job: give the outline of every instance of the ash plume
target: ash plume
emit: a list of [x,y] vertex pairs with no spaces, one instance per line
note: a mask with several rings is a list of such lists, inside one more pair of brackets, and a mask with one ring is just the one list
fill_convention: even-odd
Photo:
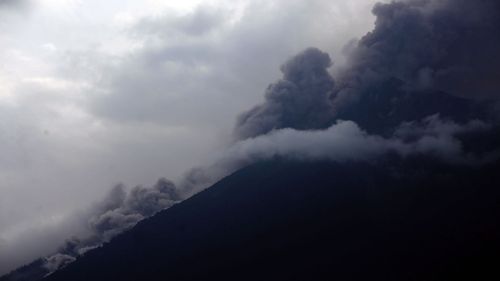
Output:
[[244,113],[239,116],[235,132],[238,139],[244,139],[268,133],[272,130],[284,128],[305,129],[325,128],[333,116],[328,102],[328,98],[334,86],[334,80],[326,69],[333,65],[329,55],[315,48],[309,48],[291,59],[280,68],[284,78],[266,88],[265,102]]
[[[406,0],[375,4],[373,10],[376,20],[375,28],[359,40],[346,46],[347,64],[337,69],[335,78],[327,71],[333,64],[329,55],[315,48],[310,48],[292,58],[281,67],[283,78],[266,88],[264,102],[239,116],[234,131],[236,142],[212,165],[194,169],[188,173],[183,182],[184,190],[200,190],[231,172],[248,164],[278,156],[305,159],[325,158],[336,161],[369,160],[391,152],[403,157],[420,154],[434,157],[441,161],[453,164],[478,165],[498,158],[498,121],[500,89],[500,57],[496,51],[500,46],[500,15],[499,2],[492,0],[477,1],[457,0]],[[469,141],[477,138],[494,140],[480,147]]]
[[[494,0],[475,1],[459,0],[407,0],[375,5],[373,12],[376,17],[375,29],[347,48],[347,64],[338,69],[335,81],[327,70],[332,64],[328,55],[316,49],[309,49],[293,58],[282,67],[283,79],[269,86],[265,94],[265,102],[240,116],[235,127],[236,139],[244,139],[264,134],[276,129],[289,128],[301,130],[324,129],[334,124],[337,119],[352,120],[368,132],[390,136],[401,123],[418,120],[434,114],[462,123],[475,119],[498,119],[498,99],[500,95],[500,56],[497,51],[500,44],[500,3]],[[490,105],[497,103],[497,109]]]
[[356,101],[362,95],[370,92],[371,88],[389,79],[398,79],[405,84],[401,87],[408,92],[429,90],[440,91],[469,99],[498,99],[500,83],[499,77],[500,57],[497,52],[500,41],[498,31],[500,27],[500,2],[493,0],[476,1],[460,0],[407,0],[375,5],[373,12],[376,17],[375,28],[350,48],[347,67],[341,71],[335,93],[332,97],[336,106],[341,106],[348,102]]

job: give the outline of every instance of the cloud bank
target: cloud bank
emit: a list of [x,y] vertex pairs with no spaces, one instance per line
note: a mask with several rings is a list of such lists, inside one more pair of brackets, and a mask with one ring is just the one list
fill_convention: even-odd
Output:
[[[337,162],[356,161],[369,161],[388,154],[394,153],[404,157],[415,155],[425,155],[434,156],[446,162],[471,164],[469,157],[462,149],[460,140],[455,136],[459,133],[474,132],[490,129],[488,125],[480,121],[475,120],[461,126],[455,123],[442,121],[436,116],[432,116],[423,121],[425,125],[421,126],[413,124],[403,124],[397,131],[393,138],[384,138],[380,136],[368,134],[352,121],[341,121],[325,130],[313,131],[302,131],[291,129],[282,129],[252,139],[248,139],[238,143],[228,151],[229,157],[241,161],[252,163],[277,157],[311,161],[318,160],[329,160]],[[414,135],[412,140],[406,141],[397,137]]]

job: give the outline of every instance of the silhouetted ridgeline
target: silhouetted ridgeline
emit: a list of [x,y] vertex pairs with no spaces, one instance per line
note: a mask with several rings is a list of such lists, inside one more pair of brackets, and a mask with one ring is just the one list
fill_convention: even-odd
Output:
[[251,166],[237,172],[197,195],[140,223],[133,229],[117,237],[102,248],[94,250],[45,279],[49,281],[70,280],[239,280],[494,280],[500,277],[497,267],[499,259],[500,174],[500,163],[496,162],[480,169],[438,164],[433,159],[417,157],[403,161],[389,157],[376,163],[360,163],[338,164],[327,162],[304,163],[281,161],[272,161]]

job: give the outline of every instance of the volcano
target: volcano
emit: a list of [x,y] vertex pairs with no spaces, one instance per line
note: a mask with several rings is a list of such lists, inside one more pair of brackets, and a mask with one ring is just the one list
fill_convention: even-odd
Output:
[[425,158],[402,159],[387,157],[374,163],[297,162],[278,159],[253,165],[238,171],[193,197],[141,222],[131,230],[117,237],[102,247],[89,252],[70,265],[46,277],[47,281],[76,280],[492,280],[500,277],[496,269],[499,259],[500,178],[498,174],[500,161],[475,169],[468,167],[444,165]]

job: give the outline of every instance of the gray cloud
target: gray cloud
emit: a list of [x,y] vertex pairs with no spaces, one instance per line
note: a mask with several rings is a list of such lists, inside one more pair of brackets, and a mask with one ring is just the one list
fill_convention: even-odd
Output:
[[0,0],[0,9],[5,8],[18,8],[23,7],[28,4],[29,1],[27,0]]
[[[336,7],[329,1],[320,0],[308,1],[280,1],[271,3],[259,2],[249,2],[242,11],[236,13],[234,8],[208,8],[203,6],[192,12],[182,15],[168,13],[139,21],[129,29],[129,35],[143,45],[127,57],[91,71],[105,74],[96,79],[99,86],[88,106],[88,110],[97,116],[114,122],[127,123],[133,122],[183,126],[230,128],[234,117],[244,110],[247,105],[257,102],[261,91],[268,82],[279,75],[277,68],[287,57],[311,45],[315,45],[336,52],[341,48],[342,42],[352,37],[352,26],[341,26],[345,21],[326,12]],[[93,58],[90,65],[97,65],[107,59],[91,53],[73,53],[68,59],[72,61],[85,60],[80,63],[75,63],[62,70],[66,76],[78,70],[78,66],[90,64],[85,58]],[[345,8],[345,13],[358,5],[354,5],[337,4]],[[339,36],[331,37],[325,35],[333,33],[330,25]],[[320,22],[326,23],[322,28],[316,28]],[[362,4],[366,5],[372,0],[365,0]],[[356,30],[362,29],[354,24]]]
[[143,38],[155,37],[163,40],[178,36],[184,36],[195,37],[199,40],[201,36],[208,35],[211,31],[215,31],[224,25],[228,15],[226,11],[218,8],[207,6],[199,6],[192,12],[186,15],[164,15],[160,17],[142,19],[141,21],[132,28],[132,35],[136,37]]

